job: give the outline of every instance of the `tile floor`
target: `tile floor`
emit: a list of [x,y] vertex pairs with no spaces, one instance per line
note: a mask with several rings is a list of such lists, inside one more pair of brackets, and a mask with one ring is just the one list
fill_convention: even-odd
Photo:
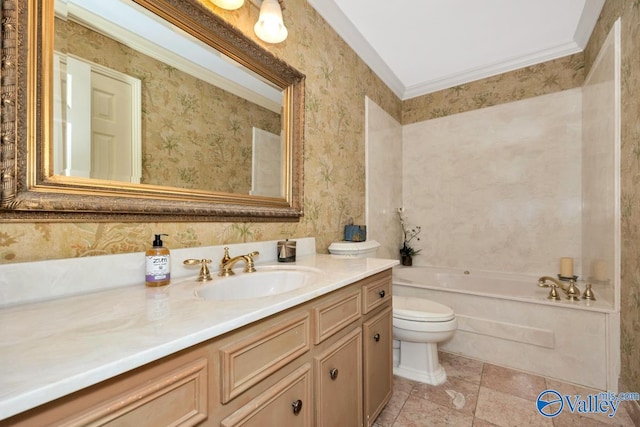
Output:
[[[447,382],[439,386],[432,386],[398,377],[394,377],[394,387],[391,400],[376,420],[373,427],[471,426],[475,427],[498,426],[508,427],[535,426],[571,426],[582,427],[611,426],[635,426],[622,403],[614,418],[609,418],[603,414],[592,414],[580,415],[571,413],[566,407],[559,415],[553,418],[545,418],[537,412],[535,402],[539,394],[546,389],[553,389],[563,394],[573,395],[578,394],[585,395],[598,393],[595,391],[550,379],[446,353],[440,353],[440,361],[448,375]],[[453,399],[446,393],[448,389],[464,394],[465,404],[460,409],[456,409]]]

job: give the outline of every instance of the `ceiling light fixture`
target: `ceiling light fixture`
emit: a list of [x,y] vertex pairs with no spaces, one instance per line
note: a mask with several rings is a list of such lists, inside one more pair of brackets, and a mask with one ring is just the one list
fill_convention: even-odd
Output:
[[217,6],[223,9],[230,10],[235,10],[243,6],[244,2],[244,0],[211,0],[212,3]]
[[279,43],[287,39],[288,31],[283,22],[282,11],[278,0],[263,0],[260,9],[260,13],[258,21],[254,27],[255,34],[262,40],[268,43]]

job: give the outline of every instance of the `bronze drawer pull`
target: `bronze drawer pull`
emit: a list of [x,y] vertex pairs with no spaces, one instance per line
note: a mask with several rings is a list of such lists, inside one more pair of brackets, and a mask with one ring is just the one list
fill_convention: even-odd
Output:
[[338,376],[339,371],[337,370],[339,369],[333,368],[335,369],[331,369],[329,373],[332,380],[336,380]]
[[303,403],[300,399],[298,399],[292,403],[293,413],[296,415],[298,415],[302,409]]

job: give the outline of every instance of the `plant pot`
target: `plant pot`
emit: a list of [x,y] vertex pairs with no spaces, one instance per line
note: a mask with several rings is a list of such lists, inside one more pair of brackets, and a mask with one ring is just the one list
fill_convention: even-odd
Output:
[[401,264],[404,266],[412,266],[412,257],[409,255],[402,255],[401,258]]

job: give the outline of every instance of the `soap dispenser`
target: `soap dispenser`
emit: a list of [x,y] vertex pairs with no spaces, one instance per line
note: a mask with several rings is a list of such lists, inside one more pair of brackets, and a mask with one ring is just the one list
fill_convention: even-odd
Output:
[[170,253],[169,249],[163,246],[163,241],[161,240],[161,236],[169,236],[166,234],[156,234],[152,247],[146,251],[146,269],[145,282],[147,287],[155,287],[168,285],[170,282]]

